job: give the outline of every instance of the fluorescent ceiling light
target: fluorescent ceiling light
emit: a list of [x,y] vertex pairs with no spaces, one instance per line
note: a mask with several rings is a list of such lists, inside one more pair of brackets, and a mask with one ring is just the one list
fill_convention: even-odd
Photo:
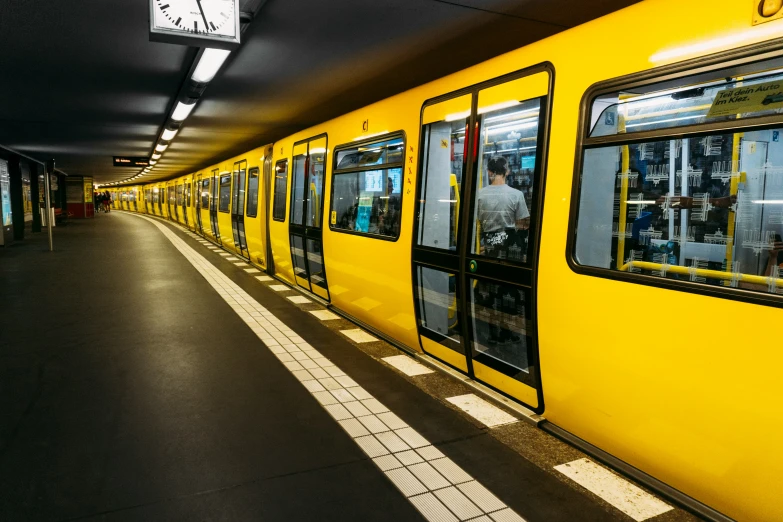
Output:
[[156,153],[157,154],[154,154],[150,157],[154,160],[156,160],[160,159],[161,155]]
[[156,151],[161,152],[165,151],[168,146],[169,145],[167,145],[160,143],[156,146]]
[[157,160],[153,160],[149,161],[149,163],[152,167],[153,166],[157,163]]
[[445,121],[447,122],[451,122],[459,120],[468,118],[471,113],[470,109],[462,112],[450,114],[445,117]]
[[178,121],[184,121],[189,115],[195,106],[195,102],[190,104],[186,104],[182,102],[178,102],[176,107],[171,116],[173,120]]
[[484,107],[480,107],[478,110],[478,114],[483,114],[487,112],[491,112],[503,109],[514,106],[518,105],[522,102],[515,100],[511,100],[503,102]]
[[207,48],[202,54],[198,64],[195,69],[191,78],[194,82],[204,83],[212,80],[230,53],[230,51],[226,50]]
[[162,141],[163,140],[168,141],[170,140],[177,134],[178,130],[173,130],[165,129],[161,136]]

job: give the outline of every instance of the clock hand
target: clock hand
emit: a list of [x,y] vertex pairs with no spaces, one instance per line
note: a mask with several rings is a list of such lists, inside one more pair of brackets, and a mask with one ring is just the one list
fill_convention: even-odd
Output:
[[201,0],[196,0],[203,20],[204,20],[205,28],[206,32],[209,32],[209,25],[206,18],[201,4]]

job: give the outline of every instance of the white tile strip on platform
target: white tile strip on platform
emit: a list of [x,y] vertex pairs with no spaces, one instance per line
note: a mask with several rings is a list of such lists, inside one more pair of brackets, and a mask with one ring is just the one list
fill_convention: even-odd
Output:
[[289,296],[288,299],[294,303],[299,304],[304,304],[312,302],[304,296],[297,295],[295,296]]
[[221,253],[218,255],[225,257],[230,257],[233,256],[229,253]]
[[519,420],[488,402],[473,394],[466,394],[445,399],[489,427],[495,427],[516,422]]
[[345,335],[354,342],[359,343],[372,342],[377,341],[377,339],[363,330],[359,329],[349,329],[347,330],[341,330],[341,333]]
[[674,509],[672,507],[608,470],[586,458],[582,458],[568,463],[557,466],[553,468],[562,473],[578,484],[600,497],[636,521],[640,522]]
[[256,276],[256,279],[262,282],[267,282],[272,281],[275,279],[269,276]]
[[412,357],[405,355],[395,355],[397,356],[384,357],[382,360],[408,376],[414,376],[435,373],[431,369],[416,361]]
[[245,272],[250,273],[260,273],[260,270],[256,269],[258,268],[254,268],[250,267],[252,268],[247,268],[246,267]]
[[327,310],[315,310],[309,312],[317,318],[322,321],[329,320],[334,320],[339,319],[339,316]]
[[499,522],[525,522],[522,518],[490,494],[495,501],[489,503],[484,496],[473,500],[468,497],[470,491],[487,491],[480,484],[337,367],[213,265],[184,242],[167,226],[144,216],[137,216],[154,224],[198,271],[268,348],[342,427],[388,478],[430,522],[465,520],[469,518]]
[[291,288],[285,285],[270,285],[268,288],[272,289],[274,291],[279,292],[289,290]]

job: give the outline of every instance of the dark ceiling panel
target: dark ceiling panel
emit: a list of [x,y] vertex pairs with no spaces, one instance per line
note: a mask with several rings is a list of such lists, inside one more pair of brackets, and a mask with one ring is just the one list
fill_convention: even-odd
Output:
[[[632,0],[306,0],[267,0],[242,37],[243,45],[207,89],[203,98],[149,178],[156,179],[191,172],[317,123],[496,56],[636,2]],[[195,55],[194,49],[148,41],[148,5],[146,0],[14,0],[0,3],[0,63],[3,67],[3,80],[0,84],[0,143],[39,158],[55,157],[61,170],[77,175],[93,175],[100,184],[135,175],[136,170],[112,167],[112,155],[148,156]]]

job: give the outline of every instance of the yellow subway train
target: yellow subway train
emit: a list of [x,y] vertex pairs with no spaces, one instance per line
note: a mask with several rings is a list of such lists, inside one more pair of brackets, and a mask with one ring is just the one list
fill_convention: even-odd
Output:
[[783,521],[783,438],[783,386],[777,372],[783,365],[779,328],[783,325],[783,46],[780,2],[716,0],[711,3],[649,0],[318,125],[197,172],[164,182],[112,188],[115,207],[170,219],[241,256],[279,278],[314,294],[337,310],[409,351],[424,352],[545,416],[548,430],[585,448],[707,517]]

